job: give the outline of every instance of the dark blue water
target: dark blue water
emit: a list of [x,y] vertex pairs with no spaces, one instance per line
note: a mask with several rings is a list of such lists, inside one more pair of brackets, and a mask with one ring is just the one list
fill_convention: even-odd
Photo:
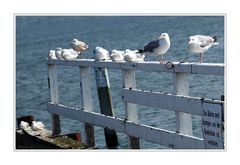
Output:
[[[70,42],[74,37],[87,42],[90,46],[90,50],[84,54],[85,58],[92,58],[92,51],[96,46],[100,46],[109,50],[116,49],[124,50],[128,48],[133,49],[137,49],[141,48],[150,40],[157,39],[162,32],[167,32],[171,40],[171,47],[164,57],[164,60],[173,61],[187,61],[192,62],[198,61],[198,56],[189,53],[187,49],[188,41],[188,36],[198,34],[217,36],[219,45],[210,49],[205,53],[204,62],[219,63],[224,63],[224,17],[220,16],[216,17],[186,16],[149,16],[145,17],[141,16],[116,16],[112,17],[108,16],[95,17],[91,16],[31,16],[16,16],[16,116],[29,115],[34,115],[36,119],[44,122],[50,130],[50,116],[46,109],[46,105],[49,100],[49,94],[47,80],[47,71],[46,58],[49,50],[57,47],[70,48]],[[58,67],[60,103],[76,107],[80,107],[81,103],[79,81],[79,72],[78,68],[70,67]],[[224,94],[224,78],[220,76],[191,75],[190,80],[190,96],[196,96],[220,99],[220,95]],[[139,122],[164,129],[175,130],[175,116],[173,112],[149,107],[138,106]],[[136,75],[137,83],[137,88],[155,91],[169,92],[173,92],[172,79],[172,75],[169,73],[145,72],[137,71]],[[125,117],[124,105],[121,101],[121,89],[122,85],[121,72],[117,70],[109,70],[109,74],[114,108],[116,116],[121,117]],[[78,132],[82,132],[82,123],[61,117],[62,133]],[[103,129],[96,127],[95,131],[97,145],[101,148],[105,148]],[[200,125],[201,121],[199,117],[193,116],[193,129],[195,136],[202,137]],[[92,82],[94,105],[94,111],[99,112],[99,105],[96,90],[95,80],[92,73]],[[127,136],[118,132],[118,135],[120,144],[119,148],[127,148]],[[162,146],[141,140],[141,144],[142,148],[162,148]],[[148,57],[144,60],[155,60],[154,57]]]

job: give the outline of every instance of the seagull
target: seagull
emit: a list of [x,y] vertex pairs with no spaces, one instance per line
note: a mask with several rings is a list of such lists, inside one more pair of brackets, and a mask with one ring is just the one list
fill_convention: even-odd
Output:
[[21,121],[20,124],[19,128],[20,127],[22,129],[26,129],[30,126],[29,125],[27,122],[23,121]]
[[125,52],[124,60],[128,62],[140,62],[144,61],[144,59],[145,55],[141,54],[138,53],[138,50],[134,50],[126,49]]
[[145,57],[145,56],[146,55],[137,53],[137,56],[138,62],[143,62]]
[[125,53],[124,51],[120,51],[115,49],[111,51],[113,52],[111,53],[110,58],[113,59],[111,60],[116,62],[119,61],[124,61],[124,57]]
[[62,54],[62,48],[59,47],[55,49],[55,55],[57,59],[63,59]]
[[167,52],[170,47],[170,39],[168,33],[162,33],[160,37],[159,38],[159,39],[149,42],[147,45],[145,45],[143,50],[138,50],[139,53],[146,53],[146,55],[152,55],[150,54],[157,55],[158,57],[158,59],[161,55],[161,61],[159,58],[161,64],[162,62],[163,64],[163,55]]
[[77,39],[73,39],[71,43],[71,47],[77,52],[79,53],[77,54],[79,54],[87,50],[89,47],[85,42],[81,41],[80,41]]
[[189,39],[189,43],[188,47],[191,52],[196,53],[200,53],[200,63],[204,62],[203,61],[203,55],[205,51],[206,51],[214,45],[218,45],[219,43],[215,42],[217,41],[217,37],[215,36],[213,37],[201,35],[196,35],[194,36],[190,36]]
[[110,60],[109,52],[105,49],[101,47],[96,47],[93,52],[95,55],[95,61]]
[[34,121],[33,120],[32,125],[31,127],[33,131],[38,131],[44,129],[45,125],[40,121]]
[[55,50],[49,50],[48,58],[52,60],[53,58],[54,60],[57,59],[55,52]]
[[62,55],[63,59],[67,60],[76,59],[78,56],[78,54],[75,50],[71,49],[63,49],[62,51]]

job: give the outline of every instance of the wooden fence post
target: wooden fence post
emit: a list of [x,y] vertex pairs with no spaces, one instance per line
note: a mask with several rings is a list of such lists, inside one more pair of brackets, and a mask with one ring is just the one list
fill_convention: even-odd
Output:
[[[133,70],[123,70],[123,87],[126,88],[130,88],[134,89],[136,88],[135,71]],[[138,117],[136,104],[129,103],[125,103],[125,107],[126,115],[127,120],[137,123],[138,123]],[[130,136],[129,139],[129,146],[133,149],[140,149],[140,147],[139,138],[134,137]]]
[[[113,110],[110,92],[110,87],[109,82],[108,73],[106,68],[94,68],[95,74],[96,83],[97,87],[99,102],[102,115],[103,114],[109,116],[114,116],[114,112]],[[117,135],[115,131],[108,128],[104,128],[105,139],[106,143],[109,148],[117,148],[118,142],[118,140]]]
[[[90,68],[88,67],[79,67],[80,77],[80,88],[81,94],[82,110],[84,110],[92,112],[93,110],[92,92],[91,87],[91,81]],[[85,138],[85,144],[89,147],[93,147],[95,146],[94,129],[93,125],[89,124],[90,123],[86,123],[84,124]]]
[[[58,86],[57,70],[57,66],[55,65],[49,64],[48,67],[48,71],[49,75],[48,80],[50,91],[50,96],[51,102],[55,103],[53,104],[57,104],[59,103]],[[52,114],[52,134],[53,136],[58,135],[61,133],[60,119],[59,115],[55,114]]]
[[[189,74],[185,73],[173,73],[173,78],[174,90],[174,94],[181,95],[189,96]],[[193,135],[192,128],[192,118],[191,114],[184,113],[178,112],[176,112],[176,131],[179,133],[181,133],[189,135]]]

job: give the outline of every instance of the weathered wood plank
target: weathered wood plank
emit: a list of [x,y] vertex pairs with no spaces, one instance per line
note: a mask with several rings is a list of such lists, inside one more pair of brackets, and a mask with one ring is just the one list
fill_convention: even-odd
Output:
[[[133,70],[123,70],[123,88],[127,88],[136,89],[136,88],[135,71]],[[126,100],[125,103],[125,107],[126,115],[127,119],[134,122],[138,122],[138,120],[137,109],[136,104],[128,103]]]
[[[122,71],[123,77],[123,87],[126,88],[136,89],[136,85],[135,72],[134,70],[124,70]],[[126,119],[133,122],[138,123],[138,116],[136,104],[132,104],[132,103],[125,102],[125,107]],[[129,146],[133,149],[139,149],[140,147],[140,143],[138,138],[133,137],[129,137]]]
[[92,91],[91,87],[92,88],[91,84],[92,80],[91,79],[90,68],[88,67],[81,67],[79,68],[80,74],[80,86],[81,94],[82,108],[84,109],[88,109],[89,111],[93,111],[93,104],[92,95]]
[[52,103],[48,103],[47,105],[48,107],[48,111],[52,113],[57,113],[66,117],[76,120],[88,123],[105,128],[105,127],[111,129],[117,130],[119,132],[124,132],[124,122],[127,122],[123,119],[120,119],[116,117],[104,115],[105,114],[100,114],[95,112],[91,112],[86,110],[80,110],[76,108],[72,108],[67,106],[61,105],[60,104],[56,105]]
[[49,79],[50,96],[51,102],[58,103],[59,103],[58,85],[57,69],[57,66],[55,65],[48,65]]
[[156,108],[160,108],[175,111],[189,113],[196,115],[202,115],[202,105],[201,107],[202,100],[201,98],[195,97],[186,96],[169,94],[165,93],[155,92],[145,91],[134,89],[130,90],[126,88],[122,90],[123,100],[124,102],[128,102],[137,104]]
[[[80,85],[81,97],[82,109],[85,109],[91,112],[93,111],[92,91],[91,82],[90,67],[79,67],[80,77]],[[86,123],[84,124],[85,134],[85,144],[90,147],[94,147],[95,145],[94,131],[94,127],[90,124]]]
[[220,63],[193,63],[183,62],[185,63],[177,62],[173,62],[166,64],[160,64],[159,62],[155,61],[147,61],[135,63],[123,62],[112,62],[111,60],[101,61],[95,61],[92,59],[78,59],[74,60],[48,60],[47,63],[50,64],[60,65],[73,66],[79,66],[94,67],[101,68],[118,69],[135,70],[150,71],[171,72],[175,73],[178,72],[188,73],[195,74],[216,75],[224,75],[224,64]]
[[163,145],[170,148],[179,149],[202,149],[204,148],[204,144],[203,139],[178,133],[154,127],[144,125],[140,124],[130,123],[132,122],[127,122],[126,125],[126,134],[134,134],[136,138],[137,137],[156,143]]
[[[188,96],[189,94],[189,74],[185,73],[173,73],[173,78],[174,94],[179,95],[183,95]],[[190,135],[192,135],[193,134],[192,129],[192,118],[191,114],[187,113],[177,112],[177,111],[175,112],[176,116],[176,132],[185,134]],[[184,107],[178,106],[180,107],[174,107],[177,109],[185,109],[185,107]],[[193,105],[192,109],[195,109]]]
[[130,136],[141,138],[146,140],[149,141],[173,148],[190,149],[188,148],[196,149],[200,149],[204,148],[204,143],[203,139],[191,136],[189,136],[162,129],[157,128],[131,122],[120,118],[108,116],[101,114],[84,110],[80,110],[61,105],[56,105],[52,103],[48,103],[48,111],[51,113],[56,113],[63,116],[76,120],[93,124],[94,125],[102,127],[108,127],[109,129],[113,129],[119,132],[125,133],[126,134]]
[[30,128],[25,128],[27,129],[20,129],[16,130],[16,149],[84,149],[86,148],[82,142],[69,137],[68,135],[62,135],[55,137],[56,136],[52,136],[52,132],[48,130],[44,129],[42,130],[34,131]]
[[[113,108],[112,103],[110,92],[110,86],[107,69],[105,68],[96,68],[94,69],[95,73],[95,76],[97,88],[98,95],[101,113],[105,115],[112,116],[114,116],[114,112]],[[117,135],[115,131],[108,128],[104,128],[105,139],[106,143],[109,148],[116,148],[118,144],[118,140]]]
[[[48,76],[50,92],[50,99],[52,103],[58,104],[59,102],[58,85],[57,69],[57,65],[48,65]],[[61,132],[60,120],[60,116],[56,114],[52,113],[54,114],[51,114],[52,118],[52,131],[53,135],[59,135]]]
[[224,64],[221,64],[217,65],[214,63],[201,63],[203,64],[198,63],[196,64],[192,64],[192,73],[204,74],[208,73],[206,74],[213,75],[224,75]]

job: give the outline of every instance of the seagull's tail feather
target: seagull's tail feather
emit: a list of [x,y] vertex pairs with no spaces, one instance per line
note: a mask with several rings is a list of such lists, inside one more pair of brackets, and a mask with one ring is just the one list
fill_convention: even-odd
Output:
[[145,51],[141,49],[139,49],[138,52],[135,53],[144,53]]

